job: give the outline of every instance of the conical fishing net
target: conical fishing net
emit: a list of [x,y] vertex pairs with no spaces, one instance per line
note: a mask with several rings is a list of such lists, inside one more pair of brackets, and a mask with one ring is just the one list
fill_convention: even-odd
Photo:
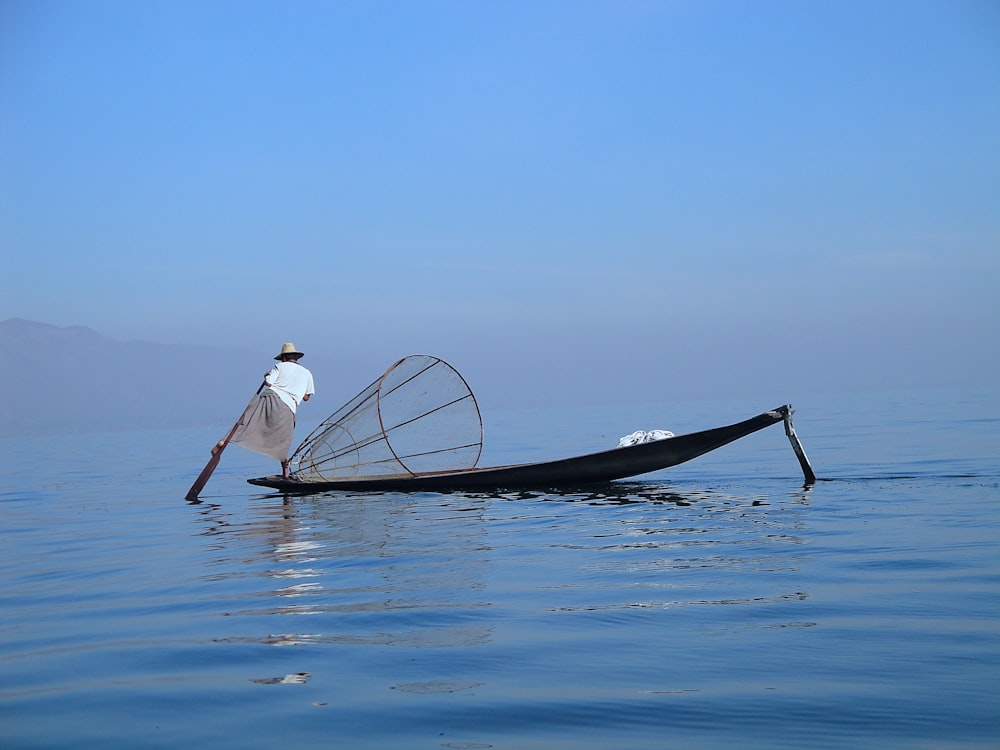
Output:
[[317,427],[296,450],[291,458],[292,476],[300,481],[321,481],[357,477],[406,474],[474,468],[481,454],[483,434],[481,418],[476,400],[462,376],[444,361],[428,355],[412,355],[397,361],[379,378]]

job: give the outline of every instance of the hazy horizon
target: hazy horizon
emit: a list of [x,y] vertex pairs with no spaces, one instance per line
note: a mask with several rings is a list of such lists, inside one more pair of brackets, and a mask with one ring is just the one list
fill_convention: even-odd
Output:
[[[36,321],[13,319],[0,322],[0,346],[9,351],[26,352],[31,365],[32,388],[41,395],[30,399],[6,399],[0,403],[0,436],[82,433],[142,429],[227,426],[237,417],[271,363],[271,355],[230,347],[166,345],[146,340],[115,341],[86,326],[59,327]],[[488,434],[505,418],[532,423],[539,411],[557,419],[562,408],[622,414],[600,429],[633,431],[637,404],[646,416],[644,426],[676,427],[675,412],[685,404],[697,403],[704,416],[686,429],[704,428],[748,416],[783,403],[792,403],[807,424],[824,422],[847,401],[883,394],[886,402],[899,402],[942,383],[906,385],[888,383],[858,387],[848,383],[830,390],[788,374],[764,388],[751,386],[723,391],[695,383],[664,389],[650,396],[629,389],[627,378],[601,383],[602,368],[583,368],[559,382],[552,373],[535,374],[525,370],[519,383],[502,383],[485,368],[463,360],[451,360],[475,393]],[[298,439],[379,376],[393,362],[343,364],[322,353],[302,361],[315,373],[319,391],[299,413]],[[970,396],[980,384],[990,389],[991,382],[963,384]],[[547,429],[558,434],[558,424]]]

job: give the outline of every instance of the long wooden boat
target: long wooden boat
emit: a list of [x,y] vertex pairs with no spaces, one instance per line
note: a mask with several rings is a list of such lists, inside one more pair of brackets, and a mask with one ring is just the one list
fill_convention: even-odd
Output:
[[798,458],[806,483],[813,483],[816,478],[795,433],[791,418],[791,405],[784,405],[741,422],[689,434],[557,460],[501,466],[418,473],[387,474],[306,481],[300,479],[271,476],[248,479],[249,484],[267,487],[289,494],[305,494],[340,490],[359,491],[426,491],[548,489],[575,487],[633,477],[684,463],[779,422],[785,423],[785,431]]

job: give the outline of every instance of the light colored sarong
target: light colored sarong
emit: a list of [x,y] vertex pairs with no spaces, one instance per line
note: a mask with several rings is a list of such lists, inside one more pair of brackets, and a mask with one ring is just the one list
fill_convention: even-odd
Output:
[[241,418],[240,424],[230,441],[239,444],[245,448],[260,453],[282,462],[287,461],[295,423],[295,415],[273,390],[266,388],[247,408]]

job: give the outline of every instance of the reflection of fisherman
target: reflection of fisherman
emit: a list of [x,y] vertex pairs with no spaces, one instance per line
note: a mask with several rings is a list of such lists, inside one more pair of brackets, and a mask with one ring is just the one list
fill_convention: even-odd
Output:
[[304,355],[291,343],[284,343],[280,353],[274,359],[279,361],[264,377],[264,386],[259,397],[250,404],[241,419],[240,425],[231,440],[250,450],[264,454],[281,462],[283,477],[289,477],[288,454],[295,424],[295,415],[298,404],[309,399],[314,392],[313,377],[309,370],[298,364],[298,360]]

